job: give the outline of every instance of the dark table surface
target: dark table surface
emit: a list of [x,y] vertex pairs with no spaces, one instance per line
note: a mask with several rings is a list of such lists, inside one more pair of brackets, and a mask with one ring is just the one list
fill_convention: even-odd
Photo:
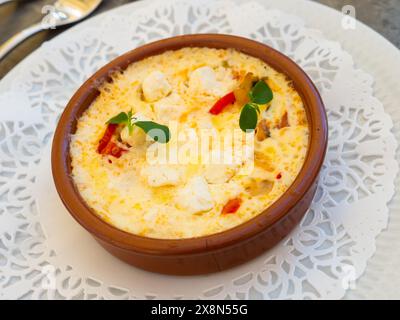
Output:
[[[339,10],[345,5],[349,4],[354,6],[356,10],[357,18],[374,29],[400,48],[400,0],[313,0],[329,6]],[[25,0],[27,1],[13,2],[0,6],[0,43],[4,42],[11,36],[21,30],[41,20],[42,16],[41,11],[44,5],[54,3],[54,0]],[[31,37],[14,50],[0,62],[0,79],[4,77],[14,66],[30,53],[40,46],[43,42],[52,38],[69,27],[65,27],[60,29],[44,31]],[[105,0],[101,5],[95,14],[103,12],[115,7],[126,3],[133,2],[132,0]]]

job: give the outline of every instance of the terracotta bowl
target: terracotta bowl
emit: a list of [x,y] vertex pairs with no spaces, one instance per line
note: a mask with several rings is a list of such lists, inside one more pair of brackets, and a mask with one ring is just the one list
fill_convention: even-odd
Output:
[[[60,119],[55,132],[52,149],[52,169],[55,185],[62,201],[72,216],[110,253],[128,263],[150,271],[169,274],[184,275],[200,274],[220,271],[243,263],[259,255],[279,242],[298,224],[309,207],[316,190],[318,175],[324,159],[327,145],[327,119],[323,103],[315,86],[302,69],[290,59],[279,52],[263,44],[247,39],[230,35],[203,34],[174,37],[144,45],[117,58],[99,70],[79,88],[66,107]],[[287,75],[293,82],[305,105],[308,119],[310,135],[309,148],[303,167],[292,185],[274,204],[254,218],[236,227],[220,233],[201,237],[187,239],[169,240],[148,238],[131,234],[118,229],[99,218],[87,205],[78,192],[71,177],[71,162],[69,154],[70,136],[76,129],[77,120],[99,93],[97,87],[105,81],[109,81],[112,73],[117,70],[123,70],[130,64],[147,57],[184,47],[232,48],[262,60],[278,71]]]

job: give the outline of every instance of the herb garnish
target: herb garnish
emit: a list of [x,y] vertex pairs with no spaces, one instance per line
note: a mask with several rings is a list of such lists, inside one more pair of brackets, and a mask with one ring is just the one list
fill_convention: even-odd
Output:
[[154,141],[162,143],[167,143],[170,139],[170,132],[168,127],[151,121],[137,121],[132,124],[137,126],[140,128],[154,140]]
[[268,85],[264,80],[261,80],[257,82],[249,93],[249,96],[252,102],[256,103],[261,105],[266,104],[272,100],[273,98],[273,93],[269,86]]
[[247,129],[253,130],[256,128],[258,119],[258,113],[257,108],[253,104],[249,103],[244,105],[241,112],[239,122],[240,128],[244,131],[249,130]]
[[129,133],[130,134],[132,134],[133,129],[133,125],[131,120],[132,118],[132,111],[131,109],[128,113],[122,112],[110,119],[105,123],[110,124],[124,124],[128,127]]
[[248,130],[252,131],[256,128],[258,120],[258,115],[260,111],[259,105],[268,104],[273,98],[273,93],[271,89],[268,85],[264,80],[259,80],[253,87],[249,93],[249,95],[251,102],[244,105],[241,111],[239,123],[241,130],[245,132]]
[[162,143],[167,143],[170,139],[170,132],[168,127],[157,123],[152,121],[138,121],[136,118],[132,117],[132,109],[128,113],[122,112],[108,120],[106,123],[109,124],[123,124],[127,126],[130,134],[132,134],[134,125],[140,128],[154,140],[154,141]]

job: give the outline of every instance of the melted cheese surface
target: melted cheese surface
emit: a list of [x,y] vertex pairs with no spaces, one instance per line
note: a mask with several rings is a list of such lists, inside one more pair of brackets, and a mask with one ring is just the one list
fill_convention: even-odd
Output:
[[[100,94],[78,121],[76,133],[71,136],[70,153],[72,161],[72,175],[80,194],[90,207],[105,221],[125,231],[146,237],[170,239],[197,237],[220,232],[241,224],[259,214],[279,198],[293,182],[302,166],[307,152],[309,133],[306,115],[302,100],[287,78],[260,60],[231,49],[186,48],[175,51],[169,51],[132,64],[123,72],[113,75],[113,81],[100,87]],[[243,164],[205,164],[195,160],[203,154],[194,156],[191,163],[150,164],[146,156],[150,147],[164,153],[160,143],[149,141],[144,133],[137,127],[130,136],[124,128],[121,134],[122,140],[131,146],[119,159],[97,153],[97,147],[106,127],[105,122],[122,111],[131,111],[140,118],[167,125],[174,121],[178,126],[170,125],[171,137],[168,147],[173,149],[180,146],[176,133],[181,130],[190,130],[195,134],[205,129],[219,131],[239,129],[239,118],[242,105],[238,101],[227,107],[219,115],[212,115],[208,111],[221,97],[237,88],[249,71],[259,79],[265,79],[275,96],[267,106],[261,106],[259,121],[264,120],[269,130],[268,136],[263,139],[251,138],[254,146],[254,168],[243,175],[240,170]],[[242,202],[238,211],[231,214],[220,214],[228,200],[239,197]],[[210,154],[217,155],[219,151],[211,148]],[[285,116],[287,125],[280,126]]]

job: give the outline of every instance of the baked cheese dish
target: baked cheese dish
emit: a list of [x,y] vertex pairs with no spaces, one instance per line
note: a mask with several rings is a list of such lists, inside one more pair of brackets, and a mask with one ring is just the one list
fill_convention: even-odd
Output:
[[98,216],[115,227],[140,236],[165,239],[178,239],[204,236],[224,231],[243,223],[260,214],[280,197],[294,181],[304,163],[309,141],[309,130],[303,101],[288,78],[260,60],[232,49],[185,48],[175,51],[170,51],[133,63],[126,70],[112,74],[112,80],[99,87],[100,94],[78,120],[76,132],[71,136],[70,151],[73,179],[82,197]]

